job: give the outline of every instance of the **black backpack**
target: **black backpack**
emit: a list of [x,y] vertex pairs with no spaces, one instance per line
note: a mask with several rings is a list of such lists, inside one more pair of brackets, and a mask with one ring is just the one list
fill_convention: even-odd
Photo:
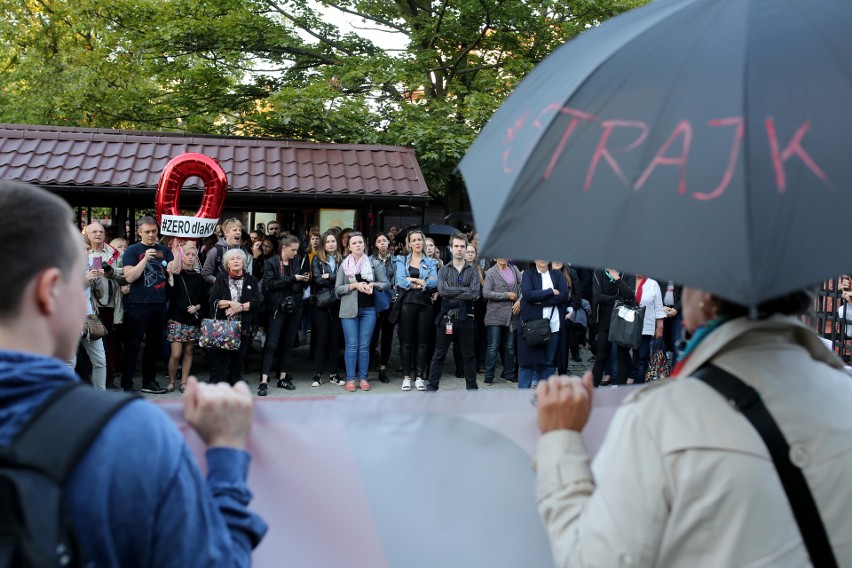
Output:
[[137,396],[127,394],[99,392],[77,381],[56,389],[40,407],[9,446],[0,446],[0,567],[28,568],[85,566],[86,562],[64,508],[62,497],[64,482],[113,414]]

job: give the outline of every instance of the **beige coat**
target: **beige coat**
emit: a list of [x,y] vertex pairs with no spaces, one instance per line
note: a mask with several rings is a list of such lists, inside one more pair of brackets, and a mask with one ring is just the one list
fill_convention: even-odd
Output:
[[[615,417],[592,467],[578,433],[559,430],[542,436],[536,448],[538,507],[550,537],[557,566],[786,567],[810,566],[807,553],[773,463],[763,442],[750,423],[711,388],[697,379],[679,379],[650,386],[627,398]],[[793,318],[777,316],[766,321],[735,320],[722,325],[698,345],[682,371],[685,378],[708,360],[756,388],[790,444],[792,460],[803,469],[841,566],[852,566],[852,380],[811,330]]]

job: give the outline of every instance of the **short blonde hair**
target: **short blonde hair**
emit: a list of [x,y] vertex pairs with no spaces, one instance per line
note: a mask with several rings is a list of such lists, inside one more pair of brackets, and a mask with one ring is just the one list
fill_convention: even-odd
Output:
[[222,231],[227,232],[231,226],[235,224],[239,224],[239,225],[242,230],[243,225],[241,221],[239,219],[235,218],[228,218],[222,225]]

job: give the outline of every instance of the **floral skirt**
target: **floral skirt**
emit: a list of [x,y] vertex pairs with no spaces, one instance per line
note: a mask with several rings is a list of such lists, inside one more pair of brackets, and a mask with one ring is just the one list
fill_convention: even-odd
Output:
[[167,338],[169,342],[175,342],[184,343],[197,341],[199,333],[199,327],[180,323],[174,320],[168,320],[167,331]]

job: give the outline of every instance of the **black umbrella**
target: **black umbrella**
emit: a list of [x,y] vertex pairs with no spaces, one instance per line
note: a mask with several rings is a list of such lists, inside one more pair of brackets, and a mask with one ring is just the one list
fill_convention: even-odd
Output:
[[555,52],[528,75],[490,121],[459,166],[466,180],[485,256],[567,258],[578,265],[607,266],[687,283],[744,305],[753,305],[849,269],[849,254],[831,245],[844,237],[852,205],[852,2],[829,0],[659,0],[590,29]]

